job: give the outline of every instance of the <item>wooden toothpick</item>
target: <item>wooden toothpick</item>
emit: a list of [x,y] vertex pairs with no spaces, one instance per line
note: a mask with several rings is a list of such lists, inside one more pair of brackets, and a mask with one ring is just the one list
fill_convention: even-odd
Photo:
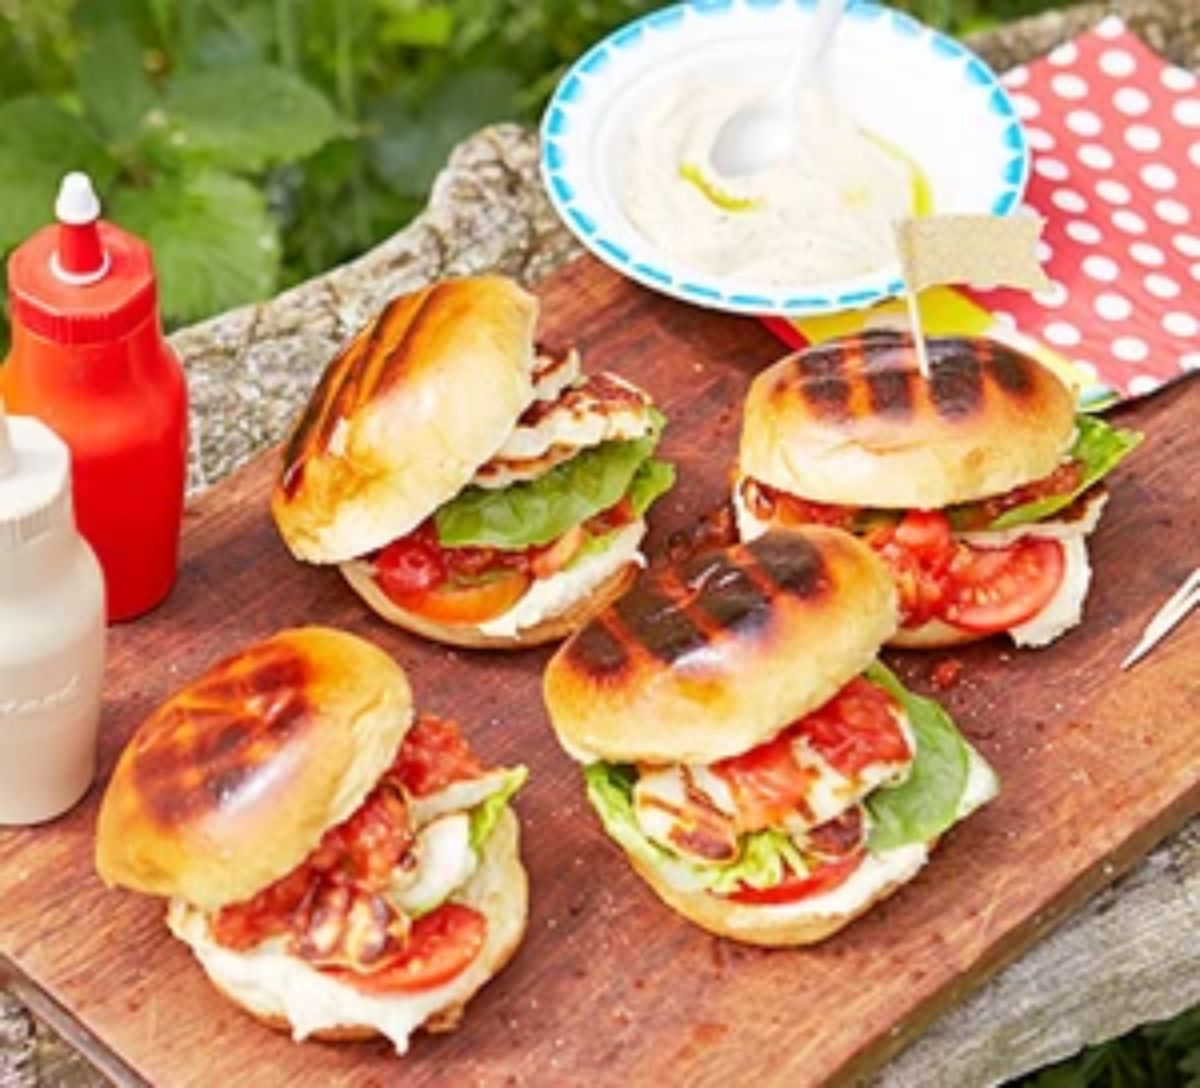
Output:
[[917,293],[911,289],[906,292],[905,296],[912,336],[917,357],[918,369],[923,378],[928,380],[930,376],[930,364],[921,319]]
[[1182,621],[1185,616],[1200,603],[1200,567],[1197,567],[1147,625],[1138,643],[1121,664],[1121,670],[1127,669],[1145,656]]

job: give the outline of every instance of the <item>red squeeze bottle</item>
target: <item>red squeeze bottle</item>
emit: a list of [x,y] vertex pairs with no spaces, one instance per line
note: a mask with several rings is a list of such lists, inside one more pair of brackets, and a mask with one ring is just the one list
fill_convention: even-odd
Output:
[[186,474],[187,394],[183,369],[162,334],[151,253],[145,242],[100,219],[100,206],[87,175],[73,172],[64,178],[54,210],[58,222],[39,231],[12,253],[8,265],[13,347],[0,374],[0,391],[13,413],[36,416],[52,428],[70,448],[77,527],[95,551],[106,579],[109,622],[132,618],[158,605],[169,592],[176,575]]

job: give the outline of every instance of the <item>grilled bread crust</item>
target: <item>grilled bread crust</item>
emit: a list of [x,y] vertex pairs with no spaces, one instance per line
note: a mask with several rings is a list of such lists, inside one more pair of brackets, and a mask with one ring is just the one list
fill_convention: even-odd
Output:
[[341,565],[342,573],[352,587],[380,617],[395,625],[422,637],[450,645],[472,648],[510,649],[536,646],[563,639],[580,627],[593,615],[621,596],[630,586],[639,567],[634,563],[625,564],[598,585],[592,588],[584,599],[577,600],[560,613],[546,618],[534,626],[520,630],[512,637],[487,634],[476,625],[453,625],[436,622],[404,609],[385,594],[372,575],[370,566],[360,560]]
[[1049,474],[1058,465],[1074,440],[1074,396],[1050,370],[1008,346],[985,338],[929,338],[930,378],[920,375],[911,337],[895,331],[874,331],[818,345],[783,359],[757,376],[746,399],[739,457],[740,471],[806,500],[849,505],[929,509],[991,496]]
[[838,529],[808,527],[795,530],[774,530],[749,543],[702,553],[675,567],[646,571],[625,597],[595,617],[557,652],[544,674],[544,696],[551,720],[566,751],[583,761],[710,762],[744,752],[769,739],[799,717],[825,702],[870,663],[897,625],[895,589],[882,561],[865,545]]
[[285,542],[298,559],[320,563],[340,562],[367,553],[411,531],[435,509],[458,493],[503,444],[521,414],[533,399],[533,337],[537,301],[515,283],[499,276],[446,281],[394,299],[331,361],[290,437],[272,499],[272,511]]
[[207,911],[245,900],[298,866],[316,847],[325,831],[353,814],[393,760],[413,717],[411,693],[404,671],[383,651],[355,636],[327,628],[285,630],[222,661],[165,702],[138,728],[120,758],[99,809],[95,865],[104,881],[147,893],[175,897]]

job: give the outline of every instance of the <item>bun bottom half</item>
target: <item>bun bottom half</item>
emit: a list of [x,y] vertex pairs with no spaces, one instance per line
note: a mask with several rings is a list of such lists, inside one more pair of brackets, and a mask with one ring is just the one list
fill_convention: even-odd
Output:
[[[478,870],[455,900],[471,905],[486,915],[489,930],[483,947],[474,961],[456,977],[431,991],[373,997],[373,1004],[401,1003],[433,994],[440,998],[399,1039],[377,1024],[357,1022],[352,1014],[343,1022],[330,1024],[304,1032],[304,1039],[331,1043],[367,1041],[379,1037],[390,1038],[400,1054],[407,1050],[409,1034],[419,1029],[436,1034],[455,1030],[470,999],[510,962],[524,936],[528,912],[528,880],[519,855],[519,828],[515,814],[507,809],[497,822]],[[193,948],[214,988],[246,1014],[273,1030],[295,1036],[294,1026],[285,1009],[283,996],[271,997],[259,986],[251,992],[223,974],[196,939],[197,929],[207,934],[207,922],[188,908],[173,903],[168,923],[175,935]],[[360,998],[360,992],[323,975],[322,986],[345,991],[350,1002]],[[309,974],[320,973],[302,964]]]
[[920,858],[913,866],[875,885],[852,906],[834,913],[796,917],[790,916],[778,906],[739,903],[702,891],[684,891],[667,882],[651,865],[632,855],[626,854],[634,869],[664,903],[694,924],[717,936],[762,947],[794,947],[818,943],[836,933],[892,894],[916,875],[927,855],[922,850]]
[[631,585],[641,567],[635,562],[625,563],[562,612],[546,618],[533,626],[519,630],[513,637],[487,634],[475,625],[449,625],[430,620],[400,607],[379,588],[366,563],[354,561],[341,565],[341,571],[352,587],[380,617],[394,625],[426,639],[464,648],[497,649],[527,648],[562,640],[582,626],[594,615],[622,596]]
[[949,648],[968,644],[999,635],[1007,634],[1006,631],[986,633],[974,632],[955,627],[940,620],[934,619],[917,627],[907,628],[901,627],[884,645],[900,648],[926,649]]

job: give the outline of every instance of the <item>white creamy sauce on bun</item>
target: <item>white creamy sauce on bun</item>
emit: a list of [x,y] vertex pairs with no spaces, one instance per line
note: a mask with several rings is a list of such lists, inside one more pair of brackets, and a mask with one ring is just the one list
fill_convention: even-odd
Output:
[[709,157],[720,128],[733,113],[763,100],[767,87],[717,81],[679,83],[651,104],[631,134],[619,197],[632,224],[670,259],[700,272],[754,282],[765,287],[799,287],[870,273],[895,261],[892,222],[914,211],[914,178],[908,165],[863,132],[837,103],[825,95],[808,95],[796,117],[799,135],[793,154],[765,170],[734,178],[720,176]]
[[602,551],[588,556],[548,578],[534,580],[530,588],[510,610],[477,626],[483,634],[495,637],[514,637],[522,630],[534,627],[545,619],[560,614],[604,582],[624,565],[632,562],[644,567],[645,561],[638,548],[646,529],[645,521],[639,520],[613,533],[613,538]]
[[1018,647],[1043,647],[1080,623],[1092,573],[1085,538],[1095,529],[1108,498],[1105,492],[1097,492],[1089,497],[1083,515],[1073,520],[1051,520],[994,532],[960,534],[964,540],[981,545],[1003,546],[1023,537],[1039,537],[1057,540],[1063,549],[1064,568],[1061,580],[1055,594],[1042,610],[1025,622],[1009,629],[1008,633]]

